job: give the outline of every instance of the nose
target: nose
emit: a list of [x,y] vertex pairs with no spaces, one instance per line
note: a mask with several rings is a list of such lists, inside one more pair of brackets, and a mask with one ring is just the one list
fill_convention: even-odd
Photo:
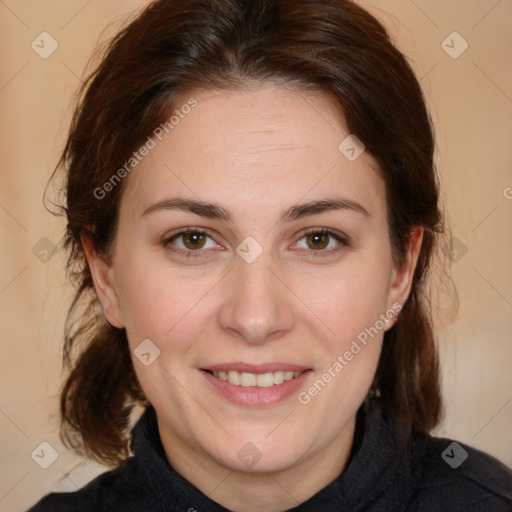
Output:
[[271,255],[268,251],[264,251],[253,263],[248,263],[237,255],[234,263],[234,267],[224,285],[223,301],[219,314],[219,322],[222,329],[250,344],[261,344],[280,337],[292,329],[295,319],[295,314],[292,302],[294,295],[286,283],[277,263],[273,264]]

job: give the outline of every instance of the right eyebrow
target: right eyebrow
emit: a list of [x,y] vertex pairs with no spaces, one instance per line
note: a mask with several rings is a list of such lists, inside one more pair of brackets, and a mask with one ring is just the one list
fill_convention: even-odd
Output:
[[230,212],[222,206],[212,203],[199,200],[193,200],[182,197],[175,197],[162,200],[145,209],[141,216],[143,216],[153,212],[164,210],[179,210],[193,213],[197,215],[210,218],[223,220],[227,222],[232,222],[232,216]]

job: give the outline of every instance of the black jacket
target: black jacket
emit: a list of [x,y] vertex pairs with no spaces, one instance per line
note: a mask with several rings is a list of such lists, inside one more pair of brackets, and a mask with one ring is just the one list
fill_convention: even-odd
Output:
[[[409,440],[400,442],[394,422],[383,410],[376,398],[360,408],[356,426],[356,436],[349,464],[346,471],[308,500],[290,510],[294,512],[393,512],[397,511],[422,512],[512,512],[512,471],[491,456],[463,444],[440,438],[416,434]],[[49,493],[27,512],[219,512],[228,510],[202,493],[173,469],[167,461],[159,436],[154,409],[149,406],[133,429],[131,446],[134,455],[117,468],[101,474],[80,490],[69,493]]]

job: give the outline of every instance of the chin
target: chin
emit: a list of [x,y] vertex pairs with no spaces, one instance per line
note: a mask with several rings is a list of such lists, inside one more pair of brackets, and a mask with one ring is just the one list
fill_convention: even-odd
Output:
[[243,437],[237,436],[236,441],[232,440],[219,450],[217,444],[215,448],[215,454],[211,454],[219,463],[233,471],[251,473],[280,472],[296,465],[304,455],[304,442],[298,442],[296,433],[284,433],[271,439],[273,434],[266,438],[260,432],[256,435]]

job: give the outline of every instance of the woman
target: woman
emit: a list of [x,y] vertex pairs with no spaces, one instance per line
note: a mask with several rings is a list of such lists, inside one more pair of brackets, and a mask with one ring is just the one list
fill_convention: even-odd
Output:
[[[151,4],[113,40],[100,64],[84,86],[60,165],[66,172],[66,248],[70,249],[69,269],[79,285],[66,325],[65,359],[71,371],[61,393],[62,439],[76,452],[118,467],[101,475],[77,492],[44,496],[31,510],[188,511],[282,511],[511,510],[512,473],[497,460],[471,447],[429,435],[442,416],[437,357],[425,290],[436,243],[443,230],[433,158],[433,133],[420,87],[403,55],[394,47],[380,22],[349,0],[160,0]],[[135,405],[146,407],[131,431]],[[104,321],[96,322],[98,307],[103,308]]]

